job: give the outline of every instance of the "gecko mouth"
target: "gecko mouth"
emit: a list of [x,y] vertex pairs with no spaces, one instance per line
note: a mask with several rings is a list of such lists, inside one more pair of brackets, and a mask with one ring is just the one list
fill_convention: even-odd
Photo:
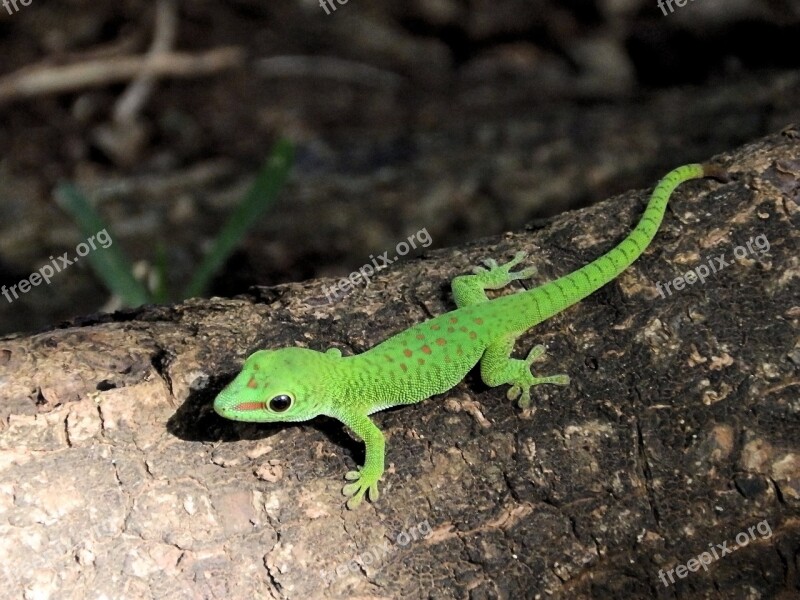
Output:
[[263,402],[246,402],[235,405],[232,410],[240,411],[244,411],[261,410],[265,406]]

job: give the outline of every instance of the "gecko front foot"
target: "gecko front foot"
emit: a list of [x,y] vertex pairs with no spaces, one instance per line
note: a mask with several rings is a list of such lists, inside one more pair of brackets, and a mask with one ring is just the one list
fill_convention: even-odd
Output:
[[346,503],[347,508],[352,510],[357,508],[361,503],[366,492],[371,502],[377,501],[379,497],[378,482],[382,473],[375,474],[369,473],[362,466],[361,470],[346,472],[345,479],[353,482],[343,486],[342,493],[346,496],[350,496]]
[[529,267],[517,272],[511,272],[511,270],[522,262],[528,254],[523,251],[518,251],[512,260],[504,264],[498,264],[496,260],[490,258],[483,261],[487,268],[478,266],[473,268],[473,273],[480,276],[481,281],[486,288],[495,289],[502,287],[515,280],[527,279],[535,275],[537,271],[535,267]]
[[569,376],[565,374],[560,374],[542,377],[536,377],[531,373],[530,368],[533,363],[544,355],[546,348],[542,345],[538,345],[533,347],[524,361],[519,361],[521,368],[521,372],[518,379],[513,382],[507,393],[507,398],[513,401],[519,399],[518,404],[520,408],[524,409],[530,406],[531,401],[530,388],[536,385],[545,384],[568,385],[570,381]]

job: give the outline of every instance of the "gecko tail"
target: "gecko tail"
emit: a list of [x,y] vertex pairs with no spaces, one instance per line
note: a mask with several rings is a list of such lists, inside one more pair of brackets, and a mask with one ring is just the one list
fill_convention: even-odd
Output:
[[634,262],[641,255],[654,239],[664,216],[670,196],[681,183],[694,179],[709,177],[726,181],[730,178],[723,168],[715,165],[694,163],[678,167],[665,175],[654,188],[643,214],[636,226],[621,243],[590,263],[571,273],[531,291],[548,300],[540,305],[537,317],[540,321],[548,318],[581,300],[614,279]]

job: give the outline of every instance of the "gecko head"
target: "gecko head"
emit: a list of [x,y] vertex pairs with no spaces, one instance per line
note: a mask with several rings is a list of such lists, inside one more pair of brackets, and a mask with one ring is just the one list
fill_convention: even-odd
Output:
[[233,420],[251,422],[277,422],[304,421],[315,417],[322,413],[327,397],[325,382],[331,375],[331,356],[304,348],[285,348],[277,350],[264,350],[253,353],[246,361],[240,373],[215,398],[213,408],[222,417]]

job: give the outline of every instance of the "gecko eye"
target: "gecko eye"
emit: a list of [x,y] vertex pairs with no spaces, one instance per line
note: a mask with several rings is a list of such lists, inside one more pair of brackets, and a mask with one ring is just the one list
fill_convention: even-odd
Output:
[[293,398],[286,394],[282,394],[272,398],[268,403],[268,406],[271,411],[279,413],[288,410],[292,404]]

